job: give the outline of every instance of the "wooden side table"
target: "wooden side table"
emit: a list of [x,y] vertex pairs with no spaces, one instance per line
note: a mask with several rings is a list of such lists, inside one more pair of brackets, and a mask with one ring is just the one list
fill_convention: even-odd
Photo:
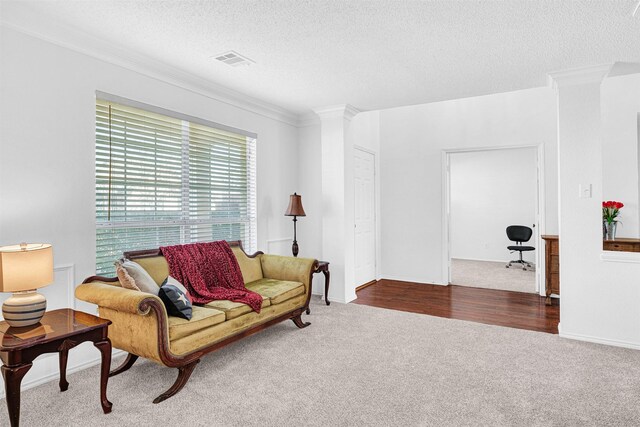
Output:
[[59,353],[60,378],[59,387],[62,392],[67,390],[69,384],[66,379],[66,370],[68,351],[84,341],[92,341],[101,353],[101,368],[100,397],[102,408],[105,414],[111,412],[112,403],[107,400],[106,391],[111,359],[111,343],[107,334],[110,321],[82,312],[69,309],[60,309],[45,313],[39,324],[20,328],[12,328],[4,321],[0,322],[0,358],[4,364],[1,369],[5,385],[6,399],[11,426],[15,427],[19,426],[20,404],[20,391],[22,379],[32,366],[32,362],[40,355],[46,353]]
[[[316,273],[322,272],[325,278],[325,299],[326,305],[330,305],[330,301],[328,299],[328,294],[330,283],[330,279],[329,262],[325,261],[319,261],[317,269],[313,272]],[[310,310],[311,309],[307,308],[306,313],[307,315],[310,314]]]

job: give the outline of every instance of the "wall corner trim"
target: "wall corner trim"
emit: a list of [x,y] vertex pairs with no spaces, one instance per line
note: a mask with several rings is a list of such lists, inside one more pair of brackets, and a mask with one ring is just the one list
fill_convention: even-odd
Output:
[[314,112],[310,112],[299,115],[298,123],[297,126],[300,127],[306,127],[320,124],[320,120],[319,115]]
[[342,117],[346,119],[346,120],[350,120],[356,115],[362,111],[348,104],[342,104],[338,105],[329,106],[325,107],[315,108],[312,110],[319,116],[321,120],[327,118],[331,118]]
[[548,85],[557,91],[561,87],[593,83],[599,83],[607,76],[614,65],[614,63],[609,63],[597,65],[580,67],[556,71],[548,73]]

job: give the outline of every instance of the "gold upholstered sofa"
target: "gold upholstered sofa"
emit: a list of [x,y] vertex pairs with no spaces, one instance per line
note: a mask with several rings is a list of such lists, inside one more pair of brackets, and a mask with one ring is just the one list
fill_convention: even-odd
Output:
[[[164,305],[160,298],[154,295],[121,287],[118,279],[95,276],[89,278],[76,288],[75,294],[78,299],[98,305],[100,317],[112,320],[108,333],[114,347],[129,353],[123,364],[111,372],[110,377],[119,374],[129,369],[140,356],[165,366],[178,368],[178,377],[170,388],[155,399],[153,403],[158,403],[176,394],[183,388],[201,357],[243,337],[250,335],[279,322],[290,319],[301,329],[310,324],[302,321],[301,314],[307,310],[310,301],[312,276],[318,264],[317,260],[270,255],[259,252],[248,256],[244,251],[240,241],[228,242],[238,261],[247,289],[257,292],[263,297],[262,309],[259,315],[244,304],[225,300],[213,301],[203,306],[193,306],[192,319],[188,320],[168,315]],[[167,262],[158,249],[141,251],[127,252],[123,256],[140,264],[159,285],[167,278],[169,271]]]

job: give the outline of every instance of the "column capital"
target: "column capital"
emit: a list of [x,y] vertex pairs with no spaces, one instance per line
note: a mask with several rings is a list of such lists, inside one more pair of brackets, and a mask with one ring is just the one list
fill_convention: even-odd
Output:
[[353,117],[361,111],[354,107],[349,104],[342,104],[338,105],[329,106],[325,107],[315,108],[313,110],[320,118],[322,120],[330,118],[343,118],[350,121]]
[[589,84],[601,83],[604,78],[608,75],[615,63],[608,63],[599,65],[574,68],[556,71],[548,73],[548,85],[557,91],[561,87]]

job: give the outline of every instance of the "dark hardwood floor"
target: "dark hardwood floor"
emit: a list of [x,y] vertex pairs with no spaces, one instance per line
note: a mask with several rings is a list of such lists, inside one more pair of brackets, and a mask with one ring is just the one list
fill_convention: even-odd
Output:
[[545,298],[534,294],[451,285],[443,286],[397,281],[383,279],[358,291],[357,298],[353,303],[397,310],[503,326],[557,334],[559,319],[559,300],[554,298],[551,306],[545,305]]

